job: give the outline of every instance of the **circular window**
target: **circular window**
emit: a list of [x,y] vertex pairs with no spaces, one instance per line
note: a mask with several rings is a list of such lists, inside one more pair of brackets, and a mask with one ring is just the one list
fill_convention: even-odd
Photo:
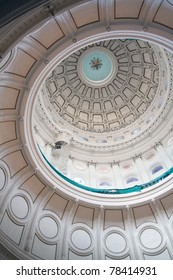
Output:
[[154,158],[155,156],[155,152],[153,151],[149,153],[145,156],[146,161],[147,160],[150,160]]
[[135,177],[131,177],[126,180],[126,184],[134,183],[138,181],[139,180]]
[[152,174],[154,174],[162,170],[163,168],[163,166],[161,165],[157,165],[159,166],[155,166],[152,170]]
[[132,163],[128,162],[127,162],[123,164],[122,167],[123,169],[127,170],[132,168],[133,167]]
[[132,135],[136,135],[138,133],[140,133],[138,132],[142,129],[141,128],[138,128],[134,129],[131,133]]
[[109,181],[105,180],[104,180],[100,182],[99,187],[102,188],[107,188],[110,187],[108,188],[112,187],[112,185]]

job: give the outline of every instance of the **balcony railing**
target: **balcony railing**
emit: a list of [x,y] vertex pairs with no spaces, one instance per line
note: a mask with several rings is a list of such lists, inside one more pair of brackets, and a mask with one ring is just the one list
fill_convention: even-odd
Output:
[[156,184],[160,182],[172,174],[173,174],[173,167],[172,167],[167,171],[158,177],[146,183],[138,185],[135,185],[131,187],[122,189],[115,188],[109,189],[102,189],[89,187],[78,183],[64,175],[51,164],[44,155],[39,146],[38,146],[42,156],[46,162],[57,175],[69,183],[78,188],[88,191],[101,194],[126,194],[136,192],[140,192],[145,189],[155,185]]

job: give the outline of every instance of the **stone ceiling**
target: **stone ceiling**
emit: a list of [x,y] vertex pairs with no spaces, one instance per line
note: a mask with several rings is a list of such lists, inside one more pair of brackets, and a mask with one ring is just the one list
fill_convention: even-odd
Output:
[[[170,54],[157,45],[137,39],[131,39],[114,39],[101,41],[84,47],[76,51],[67,57],[53,69],[43,84],[37,99],[36,108],[37,114],[43,122],[47,123],[48,130],[52,133],[58,133],[62,130],[66,129],[70,134],[74,142],[80,140],[86,142],[85,146],[91,143],[91,138],[94,137],[95,142],[100,145],[104,145],[111,141],[112,148],[115,146],[114,141],[132,141],[137,136],[146,136],[149,130],[154,129],[158,126],[160,121],[159,114],[169,109],[165,106],[168,95],[169,85],[164,79],[170,70],[167,66],[167,60]],[[100,69],[90,67],[92,62],[100,58],[94,56],[98,50],[102,54],[108,57],[111,62],[112,68],[108,77],[98,81],[94,81],[94,77],[107,66],[107,62],[101,63]],[[84,62],[89,52],[90,60],[87,62],[90,79],[87,78],[84,72]],[[37,117],[36,123],[38,123]]]
[[[22,17],[0,31],[1,35],[1,50],[3,57],[12,48],[12,55],[0,65],[1,78],[0,105],[1,112],[0,133],[1,174],[0,179],[0,242],[20,259],[80,259],[84,260],[97,259],[130,259],[134,260],[139,259],[151,260],[156,259],[173,259],[173,245],[172,234],[173,214],[172,199],[173,201],[172,176],[167,181],[163,180],[156,188],[129,196],[99,196],[74,189],[57,176],[55,181],[53,175],[40,159],[37,147],[34,144],[32,132],[32,110],[37,90],[37,82],[41,71],[47,74],[47,69],[54,58],[55,50],[57,55],[67,46],[75,47],[85,37],[100,34],[100,38],[105,33],[113,36],[121,33],[135,36],[160,44],[172,53],[173,9],[173,4],[171,0],[155,1],[132,0],[128,1],[116,0],[86,1],[83,5],[64,8],[58,6],[61,1],[56,1],[58,8],[54,10],[54,18],[47,7],[41,7]],[[170,136],[168,142],[172,145],[173,138],[171,129],[172,110],[168,114],[164,113],[165,108],[173,108],[171,95],[173,79],[167,68],[171,69],[172,57],[165,51],[158,51],[157,59],[160,63],[158,92],[149,106],[150,110],[145,112],[133,123],[126,126],[126,131],[122,128],[116,131],[126,136],[127,127],[130,135],[136,127],[144,128],[147,133],[151,132],[151,123],[157,120],[157,127],[160,119],[160,135],[157,130],[157,142],[169,132]],[[74,131],[87,137],[91,134],[95,136],[95,132],[85,131],[69,123],[57,114],[55,110],[50,111],[53,105],[42,102],[36,109],[40,106],[40,116],[47,133],[52,132],[56,135],[64,128],[72,132],[74,139]],[[118,240],[119,248],[114,246],[116,240]],[[166,61],[167,69],[161,58]],[[117,134],[111,131],[107,135]],[[74,3],[80,1],[66,0]],[[154,246],[151,236],[155,238]],[[41,101],[46,100],[39,95]],[[73,42],[74,34],[77,41]],[[152,155],[146,153],[146,158]],[[148,140],[148,147],[152,144]],[[1,247],[1,255],[4,249]],[[67,27],[71,27],[70,31]]]
[[[78,128],[86,131],[99,132],[107,132],[121,129],[139,119],[149,107],[157,92],[159,76],[159,70],[157,58],[154,50],[149,43],[138,40],[130,40],[113,40],[100,42],[79,50],[68,57],[59,65],[54,69],[46,81],[44,87],[43,92],[46,90],[45,104],[49,104],[52,112],[63,119],[68,123]],[[117,62],[117,72],[107,84],[91,86],[83,81],[80,77],[81,68],[79,62],[82,55],[84,55],[87,49],[97,49],[98,46],[110,51],[114,56],[114,58]]]

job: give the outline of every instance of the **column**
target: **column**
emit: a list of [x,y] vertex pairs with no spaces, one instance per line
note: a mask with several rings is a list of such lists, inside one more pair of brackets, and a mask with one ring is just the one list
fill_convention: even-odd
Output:
[[164,163],[168,170],[169,169],[172,167],[173,167],[173,164],[166,152],[163,147],[161,143],[159,142],[157,143],[156,143],[154,147],[158,153],[158,155],[159,155],[161,159]]
[[113,172],[115,183],[115,188],[119,189],[123,189],[124,187],[123,179],[121,175],[121,171],[119,166],[119,162],[113,162],[115,161],[111,162],[111,166],[113,170]]
[[96,172],[96,163],[92,161],[90,162],[88,162],[89,170],[89,177],[90,187],[93,188],[97,188]]
[[67,162],[67,177],[71,178],[72,180],[72,176],[73,162],[73,158],[71,156],[70,154]]
[[51,161],[51,158],[52,148],[51,144],[47,142],[45,146],[45,154],[44,154],[47,160]]
[[67,175],[67,165],[69,156],[70,146],[71,145],[65,144],[67,145],[62,145],[60,151],[59,166],[59,168],[60,172],[61,172],[65,175]]
[[149,182],[150,181],[150,177],[148,173],[142,160],[141,155],[137,155],[133,158],[136,165],[139,173],[142,179],[143,183]]

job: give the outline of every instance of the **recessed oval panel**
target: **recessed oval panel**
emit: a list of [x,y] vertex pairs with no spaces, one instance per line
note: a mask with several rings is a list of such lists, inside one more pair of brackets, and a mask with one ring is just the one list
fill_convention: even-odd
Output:
[[21,196],[16,196],[12,198],[11,203],[11,208],[12,212],[16,218],[17,217],[19,219],[23,219],[27,217],[29,211],[29,207],[27,201]]
[[84,230],[80,229],[76,230],[72,233],[71,239],[73,244],[76,248],[77,248],[81,250],[85,250],[89,248],[91,245],[91,238],[89,234],[89,233]]
[[6,180],[6,177],[4,171],[3,172],[2,168],[0,168],[0,191],[4,188]]
[[148,229],[150,228],[146,229],[141,233],[140,239],[143,246],[149,249],[155,249],[160,246],[160,245],[162,241],[162,237],[160,233],[159,234],[158,230],[152,228]]
[[112,233],[108,235],[106,239],[106,246],[108,250],[116,254],[117,253],[119,253],[123,252],[126,248],[126,241],[124,237],[120,234],[116,233]]
[[46,216],[42,218],[39,222],[39,227],[41,234],[45,236],[47,238],[55,238],[57,236],[58,232],[58,226],[56,222],[53,218]]

